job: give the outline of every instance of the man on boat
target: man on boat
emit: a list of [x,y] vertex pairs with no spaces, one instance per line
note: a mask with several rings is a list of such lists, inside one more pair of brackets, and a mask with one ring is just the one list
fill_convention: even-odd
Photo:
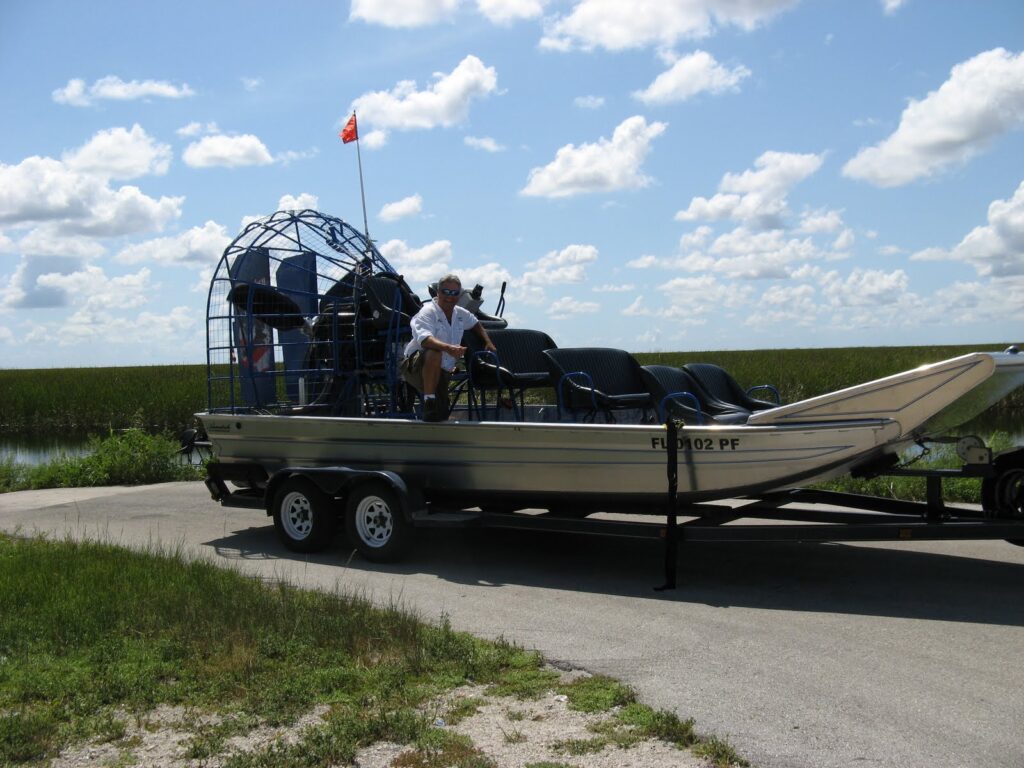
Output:
[[453,274],[447,274],[439,280],[436,298],[424,305],[411,321],[412,339],[406,346],[400,368],[403,378],[423,395],[423,421],[446,421],[449,411],[448,391],[450,379],[459,359],[465,356],[467,348],[461,344],[464,330],[472,329],[480,338],[486,351],[496,352],[495,348],[485,329],[472,312],[457,305],[462,291],[460,278]]

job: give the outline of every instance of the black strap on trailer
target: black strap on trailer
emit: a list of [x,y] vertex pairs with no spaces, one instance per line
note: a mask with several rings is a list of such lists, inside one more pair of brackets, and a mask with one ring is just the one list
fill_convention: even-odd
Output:
[[676,588],[677,564],[678,555],[677,522],[678,457],[678,429],[676,421],[669,415],[666,420],[667,438],[667,466],[668,492],[666,516],[664,569],[665,573],[665,583],[659,587],[655,587],[655,591],[663,591]]

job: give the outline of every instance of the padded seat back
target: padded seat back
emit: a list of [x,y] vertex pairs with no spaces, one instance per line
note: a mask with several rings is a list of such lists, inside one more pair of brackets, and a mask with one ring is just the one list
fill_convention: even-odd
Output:
[[739,409],[751,412],[776,407],[775,404],[750,397],[729,373],[719,366],[708,363],[691,363],[683,366],[684,370],[691,375],[703,391],[703,397],[711,410],[734,410]]
[[[690,424],[714,422],[732,424],[746,423],[750,411],[738,408],[725,410],[711,406],[704,397],[702,388],[687,371],[680,368],[663,365],[642,366],[641,375],[659,410],[659,418],[664,418],[666,414]],[[665,398],[676,393],[689,393],[693,399],[686,397]],[[660,411],[664,406],[664,412]]]
[[[483,355],[473,357],[473,374],[474,384],[487,387],[510,386],[518,388],[553,386],[544,351],[558,347],[547,334],[540,331],[525,329],[506,329],[489,330],[488,334],[496,349],[500,370],[496,369],[493,356]],[[475,333],[471,331],[466,334],[477,338]],[[479,349],[479,341],[474,345]]]
[[[641,377],[640,366],[630,354],[622,350],[607,348],[560,348],[547,350],[543,353],[547,359],[553,382],[557,387],[565,374],[583,371],[590,377],[589,383],[584,376],[573,377],[563,385],[561,395],[569,409],[592,408],[596,404],[599,409],[648,408],[652,405],[652,399]],[[589,391],[591,383],[595,392]]]

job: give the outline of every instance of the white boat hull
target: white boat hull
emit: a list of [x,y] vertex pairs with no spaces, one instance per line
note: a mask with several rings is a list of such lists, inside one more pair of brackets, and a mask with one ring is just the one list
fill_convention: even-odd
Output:
[[[454,422],[434,424],[406,420],[216,415],[201,416],[219,460],[256,462],[272,472],[287,466],[335,466],[392,471],[427,491],[485,493],[489,495],[566,494],[623,497],[663,495],[666,487],[667,431],[663,425],[545,424],[497,422]],[[837,422],[814,426],[753,427],[737,426],[686,427],[679,431],[679,492],[702,498],[780,487],[842,472],[852,463],[863,460],[899,436],[899,424],[885,419],[857,422]]]

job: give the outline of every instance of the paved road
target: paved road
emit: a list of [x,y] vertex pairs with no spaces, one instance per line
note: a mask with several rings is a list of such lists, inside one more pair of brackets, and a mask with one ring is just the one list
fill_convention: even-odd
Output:
[[0,529],[92,537],[135,546],[158,542],[234,564],[245,571],[310,586],[341,587],[405,605],[431,621],[447,614],[455,627],[488,637],[500,636],[543,652],[547,657],[615,677],[634,686],[646,703],[695,718],[699,729],[725,736],[760,768],[828,768],[836,766],[1024,767],[1024,549],[1000,542],[881,545],[702,545],[683,551],[679,589],[668,594],[651,591],[660,578],[661,551],[656,542],[509,531],[427,531],[408,562],[391,566],[367,564],[339,543],[329,552],[308,558],[295,556],[279,546],[269,520],[259,512],[223,509],[211,502],[200,483],[131,488],[36,491],[0,496]]

